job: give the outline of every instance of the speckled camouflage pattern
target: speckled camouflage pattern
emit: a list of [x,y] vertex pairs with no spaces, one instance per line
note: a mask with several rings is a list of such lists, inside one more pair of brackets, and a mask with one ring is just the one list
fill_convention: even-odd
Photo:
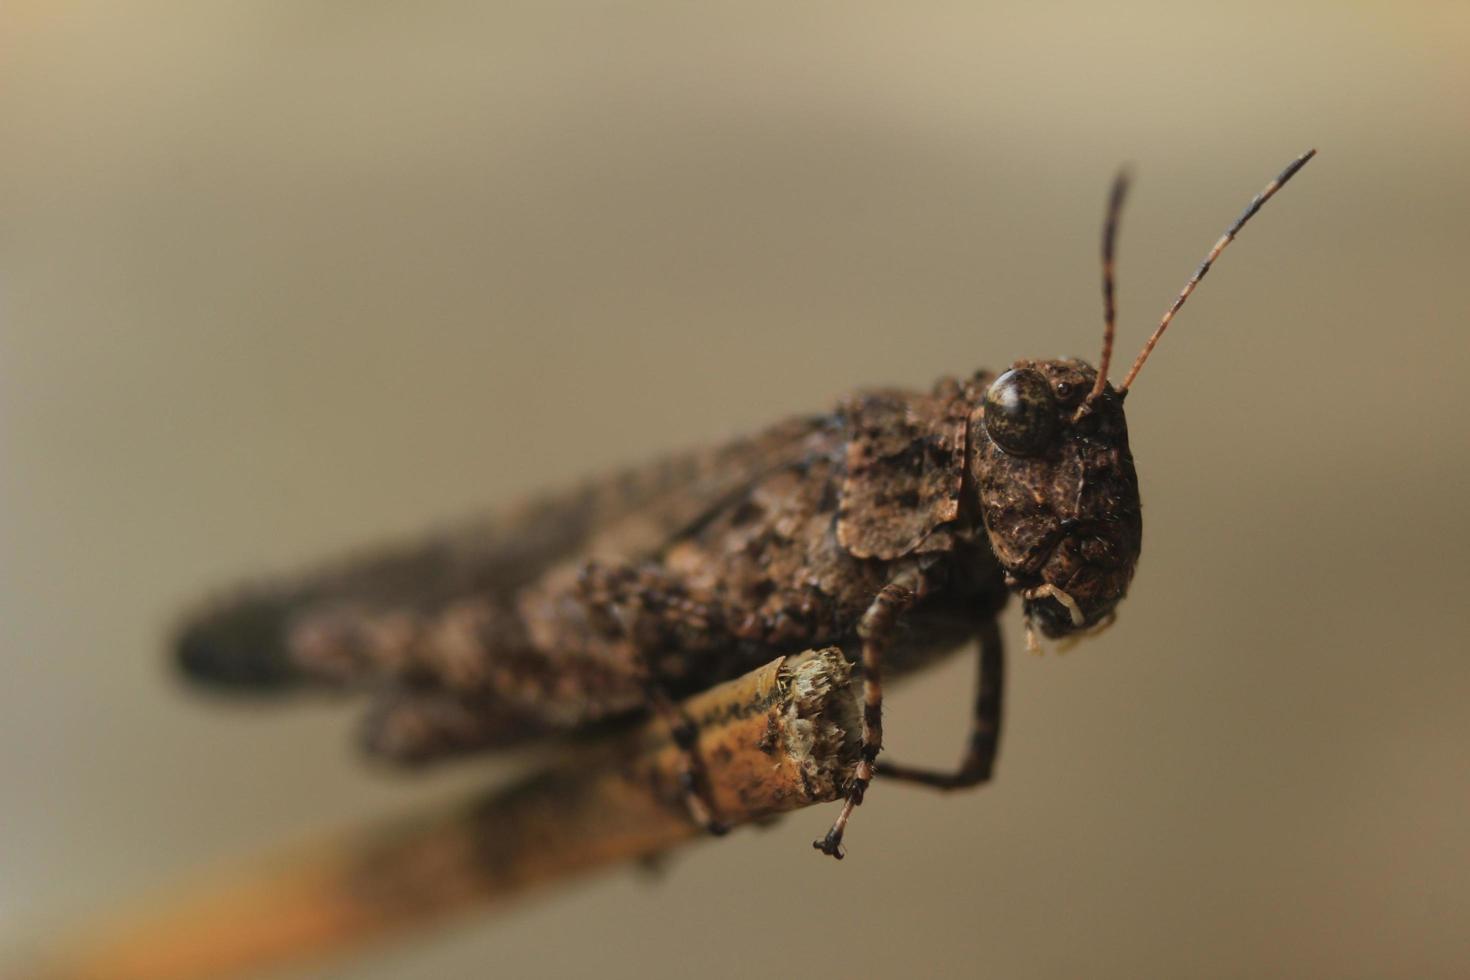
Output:
[[[1112,398],[1044,456],[1013,460],[990,443],[983,426],[984,392],[994,375],[982,372],[963,382],[945,379],[928,392],[876,391],[845,399],[829,414],[794,420],[718,449],[675,457],[420,544],[238,596],[209,608],[181,634],[181,659],[192,677],[262,689],[310,684],[365,687],[378,692],[367,735],[370,748],[407,761],[514,741],[642,710],[650,674],[678,696],[739,675],[781,653],[829,644],[855,645],[858,622],[882,587],[902,574],[913,580],[916,600],[895,638],[890,662],[897,671],[964,641],[1005,602],[1007,576],[1017,589],[1049,581],[1065,589],[1083,583],[1089,626],[1121,597],[1139,547],[1136,487],[1119,403]],[[1058,420],[1093,381],[1087,365],[1068,361],[1044,365],[1060,390]],[[1048,633],[1068,632],[1040,600],[1036,604]],[[1120,523],[1099,512],[1105,506],[1123,515]]]

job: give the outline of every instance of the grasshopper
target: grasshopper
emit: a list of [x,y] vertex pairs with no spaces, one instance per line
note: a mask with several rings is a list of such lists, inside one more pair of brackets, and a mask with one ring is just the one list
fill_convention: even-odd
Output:
[[[680,786],[692,820],[715,834],[726,829],[708,802],[692,724],[680,716],[675,701],[800,649],[837,644],[860,666],[863,690],[861,757],[836,820],[814,847],[838,859],[849,820],[876,775],[947,790],[984,784],[992,775],[1000,733],[1004,660],[997,616],[1012,592],[1023,602],[1028,645],[1103,628],[1128,589],[1142,548],[1139,491],[1124,412],[1125,397],[1173,318],[1241,227],[1316,153],[1310,150],[1272,180],[1219,239],[1164,315],[1118,387],[1108,381],[1115,331],[1113,251],[1128,182],[1122,172],[1111,187],[1102,237],[1104,330],[1098,366],[1074,359],[1015,361],[1008,370],[940,380],[927,392],[878,389],[853,394],[827,413],[784,421],[754,436],[669,458],[530,503],[504,515],[216,601],[185,625],[177,638],[176,657],[186,676],[216,687],[263,693],[308,686],[366,689],[374,698],[361,732],[367,753],[407,765],[501,747],[649,712],[665,715],[685,756]],[[979,681],[966,751],[957,768],[943,772],[880,761],[884,671],[911,670],[970,640],[978,641]]]

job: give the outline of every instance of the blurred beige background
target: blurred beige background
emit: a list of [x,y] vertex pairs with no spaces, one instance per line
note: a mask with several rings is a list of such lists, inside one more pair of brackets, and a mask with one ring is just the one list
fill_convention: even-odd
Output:
[[[1470,7],[1453,3],[1252,3],[970,4],[6,4],[0,49],[0,949],[8,950],[184,873],[504,776],[500,759],[420,780],[369,770],[352,755],[347,705],[250,710],[187,697],[164,668],[162,638],[181,607],[211,588],[421,527],[613,464],[754,427],[870,383],[914,384],[1023,356],[1095,355],[1100,323],[1096,243],[1106,182],[1122,160],[1138,165],[1120,258],[1123,364],[1216,235],[1279,166],[1312,144],[1322,153],[1245,233],[1180,318],[1129,401],[1147,515],[1144,560],[1117,627],[1068,656],[1013,657],[1008,726],[997,783],[952,799],[881,785],[861,811],[841,866],[810,851],[828,811],[686,852],[660,882],[622,871],[491,917],[288,976],[355,978],[516,976],[1462,977],[1470,973],[1470,658],[1467,653],[1470,314]],[[889,746],[896,757],[950,761],[964,734],[970,664],[959,657],[891,698]]]

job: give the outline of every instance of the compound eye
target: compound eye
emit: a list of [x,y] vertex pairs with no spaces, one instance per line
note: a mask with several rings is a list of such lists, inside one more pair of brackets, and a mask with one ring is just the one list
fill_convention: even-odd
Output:
[[984,410],[984,426],[991,440],[1002,450],[1011,454],[1025,456],[1038,454],[1049,445],[1058,427],[1058,410],[1048,381],[1038,372],[1028,369],[1015,369],[1002,374],[990,387],[985,397]]

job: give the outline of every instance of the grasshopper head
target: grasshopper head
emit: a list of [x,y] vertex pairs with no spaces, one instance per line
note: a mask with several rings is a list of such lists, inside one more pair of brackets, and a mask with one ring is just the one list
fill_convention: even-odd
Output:
[[1023,361],[992,381],[971,421],[968,464],[992,550],[1006,572],[1008,584],[1023,597],[1027,618],[1049,636],[1058,637],[1092,626],[1107,618],[1126,592],[1141,550],[1141,517],[1137,479],[1129,446],[1122,398],[1108,385],[1092,396],[1097,372],[1080,360]]
[[1024,600],[1028,623],[1037,623],[1047,636],[1063,636],[1104,621],[1126,592],[1141,550],[1141,518],[1137,480],[1129,447],[1123,400],[1164,332],[1221,253],[1262,206],[1316,154],[1313,149],[1295,159],[1257,195],[1217,241],[1162,318],[1116,389],[1107,381],[1115,332],[1114,257],[1118,225],[1128,185],[1127,172],[1120,172],[1109,195],[1102,237],[1104,332],[1098,369],[1078,360],[1021,361],[990,383],[971,420],[967,460],[992,550],[1005,571],[1007,582]]

